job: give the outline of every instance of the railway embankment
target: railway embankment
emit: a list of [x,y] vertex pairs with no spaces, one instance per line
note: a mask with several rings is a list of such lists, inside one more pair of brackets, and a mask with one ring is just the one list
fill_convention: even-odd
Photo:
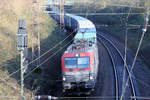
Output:
[[[19,72],[20,66],[20,55],[18,51],[17,52],[16,42],[17,38],[16,37],[18,26],[18,20],[22,18],[26,20],[27,24],[28,37],[29,49],[28,56],[29,54],[29,63],[31,60],[31,48],[32,42],[31,44],[32,39],[31,35],[33,30],[32,25],[33,16],[32,11],[32,0],[22,0],[24,1],[16,0],[12,1],[14,2],[9,2],[5,0],[0,0],[1,4],[0,5],[0,36],[0,93],[3,97],[0,98],[0,99],[4,100],[8,100],[13,98],[16,100],[20,100],[20,70]],[[63,46],[67,43],[68,43],[69,39],[67,39],[56,47],[41,58],[41,62],[45,61],[45,60],[59,49],[61,49],[60,51],[45,63],[44,63],[40,66],[45,70],[38,69],[29,74],[29,76],[25,78],[25,96],[26,96],[28,100],[31,100],[31,97],[35,94],[39,94],[50,93],[56,90],[56,81],[57,83],[60,77],[60,62],[61,56],[63,52],[62,46]],[[67,34],[62,31],[56,23],[50,17],[50,16],[45,14],[41,11],[39,11],[40,24],[41,46],[41,55],[51,48],[53,47],[67,36]],[[28,70],[26,75],[32,70],[31,66],[34,64],[30,64],[29,67],[30,70]],[[48,76],[48,71],[53,71]],[[37,42],[36,38],[34,41]],[[13,74],[11,73],[16,72]],[[36,64],[35,67],[37,67]]]

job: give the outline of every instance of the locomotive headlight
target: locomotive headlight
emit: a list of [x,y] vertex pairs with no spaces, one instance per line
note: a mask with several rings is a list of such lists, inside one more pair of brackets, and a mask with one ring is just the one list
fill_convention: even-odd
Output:
[[90,76],[90,80],[93,80],[93,76]]
[[79,54],[75,54],[75,57],[79,57]]
[[67,78],[63,77],[63,81],[67,80],[65,79]]

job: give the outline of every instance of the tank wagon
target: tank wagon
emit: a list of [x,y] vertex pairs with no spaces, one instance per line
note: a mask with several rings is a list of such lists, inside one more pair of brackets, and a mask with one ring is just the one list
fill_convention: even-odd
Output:
[[[62,64],[62,73],[63,87],[63,91],[72,91],[68,93],[80,95],[81,94],[90,94],[91,90],[93,90],[95,86],[98,70],[98,63],[99,65],[98,54],[97,44],[96,35],[96,29],[93,23],[89,20],[85,18],[66,13],[64,17],[64,23],[66,28],[72,30],[76,30],[76,34],[75,34],[73,43],[69,46],[62,56],[61,60]],[[53,12],[52,11],[51,16],[57,23],[62,24],[58,22],[63,19],[60,19],[60,14],[58,13]]]

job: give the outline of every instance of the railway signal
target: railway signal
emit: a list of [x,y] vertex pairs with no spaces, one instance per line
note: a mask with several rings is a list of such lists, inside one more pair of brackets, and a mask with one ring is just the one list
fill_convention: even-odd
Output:
[[19,51],[23,51],[27,46],[28,42],[27,44],[27,34],[26,27],[25,23],[26,25],[25,20],[21,20],[23,19],[19,20],[19,27],[17,37],[17,48]]
[[27,54],[28,40],[26,27],[26,23],[24,19],[20,19],[19,21],[17,39],[17,48],[21,53],[21,97],[22,99],[20,100],[24,100],[24,72],[26,71],[27,67],[27,61],[26,57],[27,59]]

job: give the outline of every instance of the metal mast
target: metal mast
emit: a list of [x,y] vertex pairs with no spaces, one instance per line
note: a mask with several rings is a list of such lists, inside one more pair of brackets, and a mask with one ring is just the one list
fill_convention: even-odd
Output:
[[62,1],[62,17],[63,29],[65,28],[64,17],[64,5],[65,1],[63,0]]
[[60,0],[60,27],[64,29],[64,0]]
[[[37,18],[38,16],[37,25],[37,29],[38,33],[37,31],[38,35],[38,58],[39,58],[41,54],[40,53],[40,18],[39,14],[41,13],[36,13],[38,14]],[[38,9],[40,12],[40,5],[38,1]],[[38,65],[40,65],[40,58],[38,61]]]
[[63,0],[60,0],[59,5],[60,3],[60,11],[59,9],[60,13],[60,28],[62,28],[62,11],[61,13],[62,9],[61,7],[62,3],[61,5],[62,1]]
[[[40,7],[38,0],[33,0],[33,6],[32,10],[33,8],[32,12],[33,10],[32,15],[33,16],[32,23],[32,31],[33,29],[32,34],[32,59],[33,61],[36,57],[40,57],[40,29],[39,22],[40,18],[39,17],[40,8],[39,5]],[[41,59],[37,60],[37,64],[33,63],[35,64],[33,66],[39,65],[40,64],[40,60]],[[36,46],[37,44],[37,48]]]
[[24,100],[25,99],[24,92],[24,72],[26,71],[27,67],[27,57],[28,53],[27,55],[28,40],[27,32],[26,25],[26,21],[24,19],[20,19],[19,22],[18,27],[17,42],[17,48],[20,52],[21,56],[21,61],[20,59],[21,63],[20,61],[21,71],[21,76],[20,74],[21,80],[21,100]]

